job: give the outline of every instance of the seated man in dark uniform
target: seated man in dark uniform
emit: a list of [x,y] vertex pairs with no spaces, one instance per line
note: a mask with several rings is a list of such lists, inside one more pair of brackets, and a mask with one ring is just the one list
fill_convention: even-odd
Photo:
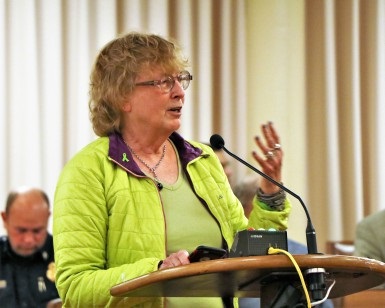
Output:
[[45,192],[39,189],[31,188],[24,188],[10,193],[7,199],[5,209],[1,214],[5,230],[7,231],[7,236],[0,237],[0,307],[46,307],[61,306],[59,296],[55,286],[55,273],[53,243],[52,236],[47,232],[48,219],[50,215],[50,211],[49,200]]

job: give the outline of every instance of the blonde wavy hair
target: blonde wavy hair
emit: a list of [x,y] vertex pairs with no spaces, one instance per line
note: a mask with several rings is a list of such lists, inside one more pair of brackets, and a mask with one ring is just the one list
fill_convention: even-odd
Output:
[[167,74],[171,74],[185,69],[188,65],[188,61],[183,55],[180,48],[174,41],[165,39],[158,35],[134,32],[130,32],[113,40],[106,44],[97,57],[92,70],[90,78],[90,98],[89,103],[90,119],[95,133],[99,136],[108,136],[111,132],[121,132],[121,110],[126,98],[132,93],[138,75],[146,69],[157,68],[162,70]]

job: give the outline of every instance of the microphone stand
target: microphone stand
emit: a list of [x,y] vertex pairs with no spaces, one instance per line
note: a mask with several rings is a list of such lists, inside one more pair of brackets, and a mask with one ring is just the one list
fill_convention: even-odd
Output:
[[[307,219],[306,235],[308,254],[318,254],[316,237],[316,233],[311,221],[311,219],[306,206],[303,201],[301,197],[272,178],[259,170],[239,157],[228,150],[224,145],[224,141],[222,137],[218,135],[213,135],[210,139],[210,143],[212,144],[213,148],[220,149],[222,148],[226,153],[251,169],[294,197],[299,201],[303,208],[305,212]],[[326,287],[324,275],[325,271],[323,268],[313,268],[307,270],[306,274],[308,277],[308,282],[311,293],[314,300],[322,300],[324,296],[324,291]],[[285,292],[280,296],[278,297],[278,301],[282,300],[285,302],[289,298]]]

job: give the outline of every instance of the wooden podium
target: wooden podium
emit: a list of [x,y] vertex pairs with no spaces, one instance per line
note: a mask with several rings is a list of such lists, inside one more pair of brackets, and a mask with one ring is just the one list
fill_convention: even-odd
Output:
[[[161,270],[121,283],[111,288],[110,295],[117,297],[255,297],[261,297],[263,303],[263,297],[268,302],[269,293],[273,292],[279,284],[288,282],[300,285],[299,277],[290,259],[284,255],[268,255],[264,256],[256,256],[231,258],[207,261]],[[385,263],[371,259],[349,256],[316,254],[318,255],[293,255],[302,272],[308,269],[321,268],[326,269],[325,282],[329,287],[335,280],[335,284],[331,290],[329,298],[335,298],[358,292],[378,286],[385,282]]]

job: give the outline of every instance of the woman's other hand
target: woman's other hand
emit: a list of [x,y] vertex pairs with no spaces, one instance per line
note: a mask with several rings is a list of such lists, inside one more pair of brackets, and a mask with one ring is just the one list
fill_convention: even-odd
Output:
[[[281,184],[282,179],[281,174],[283,154],[282,148],[280,144],[280,139],[278,134],[274,127],[272,122],[268,122],[268,123],[261,126],[263,136],[263,140],[260,136],[255,136],[255,141],[257,145],[263,154],[263,156],[257,153],[257,151],[253,151],[252,154],[255,160],[259,163],[261,167],[263,172]],[[262,177],[259,184],[260,189],[266,194],[273,194],[279,191],[281,189],[266,179]]]

